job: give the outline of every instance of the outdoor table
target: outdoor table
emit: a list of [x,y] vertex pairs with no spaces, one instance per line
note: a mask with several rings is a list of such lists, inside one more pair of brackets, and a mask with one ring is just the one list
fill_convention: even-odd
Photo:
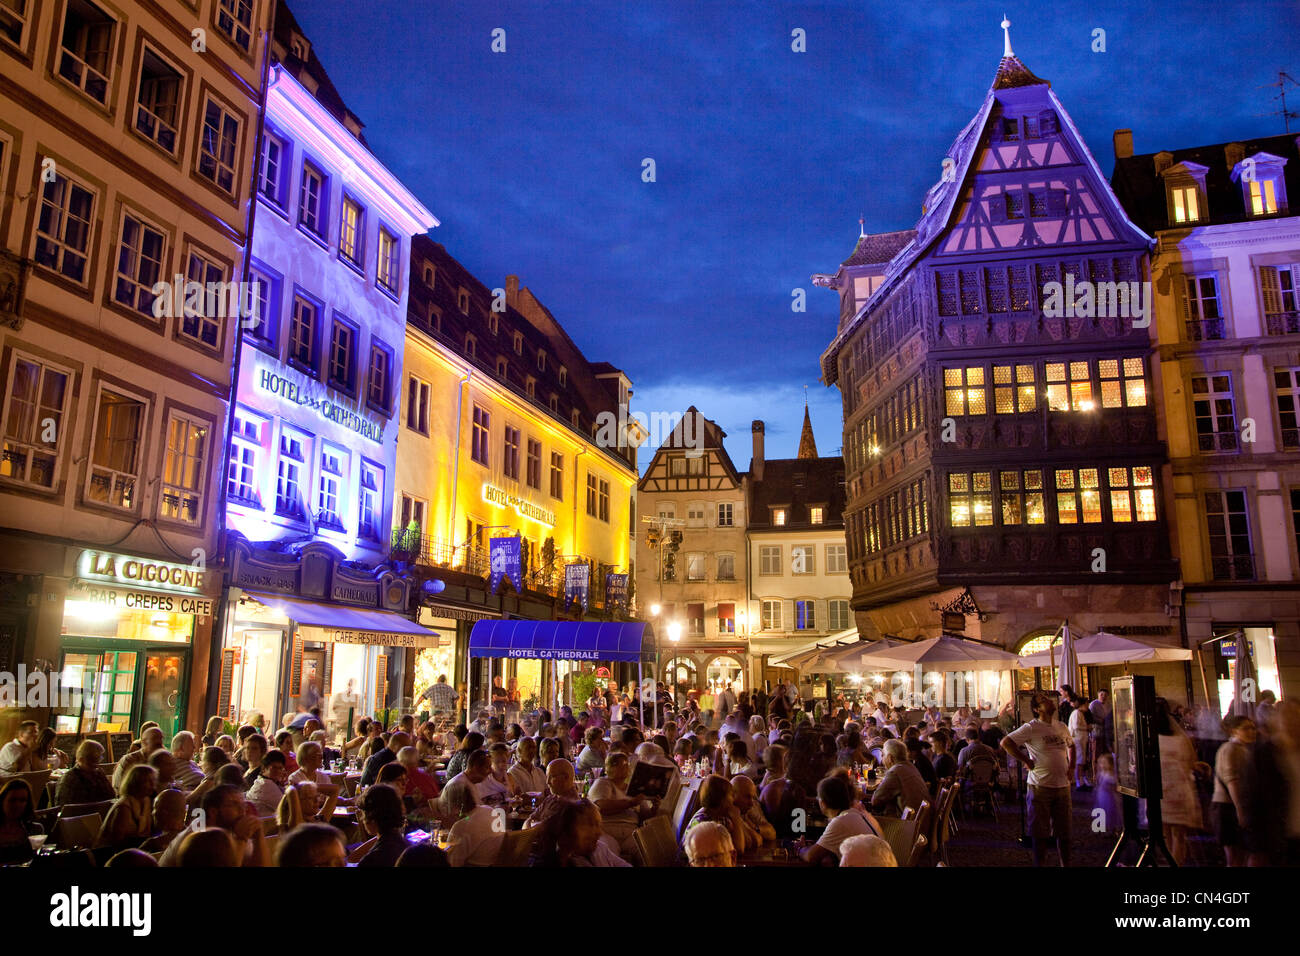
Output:
[[791,845],[778,843],[763,845],[742,855],[737,862],[740,867],[806,867],[810,865],[800,857],[797,850]]

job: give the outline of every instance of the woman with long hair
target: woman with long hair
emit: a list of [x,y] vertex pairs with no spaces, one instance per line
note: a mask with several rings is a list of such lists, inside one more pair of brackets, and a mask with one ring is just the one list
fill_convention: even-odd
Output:
[[452,755],[447,764],[445,779],[449,781],[458,774],[464,771],[469,755],[482,748],[485,741],[483,734],[471,731],[467,733],[461,741],[459,747]]
[[217,739],[224,731],[225,722],[222,717],[214,715],[209,718],[206,724],[204,733],[201,738],[202,742],[205,746],[215,746]]
[[1200,800],[1195,783],[1195,773],[1209,771],[1209,767],[1197,760],[1196,751],[1189,737],[1172,714],[1167,701],[1160,697],[1156,702],[1154,724],[1158,735],[1162,792],[1160,807],[1165,841],[1176,863],[1180,866],[1185,865],[1188,848],[1188,831],[1200,829],[1203,824]]
[[28,837],[43,834],[43,829],[35,819],[36,802],[29,784],[22,778],[10,778],[0,789],[0,865],[26,862],[35,855]]

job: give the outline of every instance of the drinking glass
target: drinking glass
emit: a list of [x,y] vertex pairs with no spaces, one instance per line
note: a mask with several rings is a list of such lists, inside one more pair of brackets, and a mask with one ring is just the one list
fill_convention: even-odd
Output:
[[39,855],[48,838],[48,834],[28,834],[29,843],[34,854]]

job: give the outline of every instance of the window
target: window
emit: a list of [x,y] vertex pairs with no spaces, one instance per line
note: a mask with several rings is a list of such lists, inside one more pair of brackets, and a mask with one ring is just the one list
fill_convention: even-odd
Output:
[[687,465],[687,474],[695,476],[701,476],[705,474],[705,460],[703,455],[687,455],[686,459]]
[[1059,524],[1100,523],[1102,519],[1098,478],[1099,473],[1097,468],[1081,469],[1063,469],[1055,471],[1058,520]]
[[322,526],[340,531],[344,530],[340,515],[340,500],[344,498],[343,488],[345,477],[350,469],[348,465],[349,458],[348,453],[335,447],[322,443],[317,501],[317,523]]
[[135,493],[140,464],[140,447],[146,411],[146,404],[104,386],[100,391],[95,422],[87,495],[90,501],[116,508],[130,509],[136,506]]
[[761,625],[763,630],[780,630],[782,626],[782,602],[778,600],[762,600],[761,605]]
[[489,330],[494,337],[499,331],[499,319],[497,314],[494,310],[493,312],[489,312],[487,317]]
[[656,510],[658,518],[675,518],[676,514],[676,503],[669,501],[661,501],[657,503]]
[[401,528],[406,529],[410,527],[411,523],[415,522],[417,534],[423,535],[425,520],[426,502],[422,499],[403,494],[401,504]]
[[95,101],[106,104],[111,75],[114,47],[115,20],[89,0],[68,0],[62,32],[58,74]]
[[598,507],[599,511],[598,516],[601,521],[610,522],[610,486],[608,481],[602,479],[599,481],[598,490]]
[[552,452],[550,458],[550,495],[560,501],[563,497],[563,468],[564,462],[562,454],[557,452]]
[[1214,580],[1251,580],[1255,577],[1252,546],[1247,513],[1246,493],[1241,490],[1206,492],[1204,496],[1213,576]]
[[457,296],[458,307],[462,314],[468,315],[469,309],[469,296],[468,291],[461,286],[458,291],[458,298]]
[[539,350],[537,356],[537,366],[538,370],[544,372],[546,368],[546,354],[544,350]]
[[256,289],[255,306],[257,310],[255,324],[243,323],[243,331],[246,336],[257,343],[278,353],[279,324],[279,309],[281,280],[270,273],[256,267],[250,267],[250,281]]
[[846,630],[850,627],[850,605],[848,600],[832,599],[828,601],[828,626],[830,631],[835,632]]
[[945,402],[945,413],[950,416],[983,415],[987,412],[985,382],[985,370],[981,367],[970,367],[966,368],[944,368]]
[[1193,407],[1200,452],[1224,451],[1235,451],[1239,448],[1230,374],[1217,373],[1209,376],[1197,376],[1192,378]]
[[259,473],[259,462],[263,448],[263,431],[267,421],[242,407],[236,407],[231,435],[227,491],[228,498],[255,507],[261,506],[257,485]]
[[241,50],[246,53],[250,52],[251,46],[252,16],[252,0],[218,0],[216,21],[218,30]]
[[520,430],[506,424],[504,431],[503,462],[503,470],[506,477],[517,481],[519,476]]
[[1300,368],[1275,368],[1274,373],[1275,394],[1279,417],[1281,442],[1283,448],[1290,450],[1300,449]]
[[704,626],[704,603],[687,603],[687,610],[688,633],[695,636],[700,636],[705,633]]
[[776,526],[784,526],[787,522],[787,509],[783,508],[773,508],[771,512],[772,516],[772,524]]
[[221,314],[226,311],[226,303],[220,301],[221,297],[211,293],[211,284],[223,289],[226,277],[225,267],[215,262],[199,252],[191,251],[188,256],[186,276],[187,282],[196,282],[210,292],[202,298],[203,307],[197,312],[186,304],[179,325],[179,334],[209,349],[219,348],[221,336]]
[[465,355],[471,359],[476,359],[476,337],[468,332],[465,339]]
[[760,546],[760,575],[782,575],[782,547],[778,546]]
[[[364,209],[360,204],[350,197],[344,195],[340,220],[339,255],[357,268],[363,268]],[[383,231],[381,228],[381,264],[382,262],[382,243]]]
[[1001,127],[1002,137],[1004,141],[1018,141],[1019,137],[1018,120],[1013,118],[1003,118]]
[[523,344],[523,337],[521,333],[516,331],[513,337],[513,345],[516,355],[522,356]]
[[431,386],[414,376],[408,376],[407,403],[407,410],[406,423],[407,427],[422,434],[428,435],[429,402]]
[[1095,407],[1089,362],[1085,361],[1046,363],[1045,374],[1048,405],[1052,411],[1091,411]]
[[950,518],[952,527],[988,526],[993,524],[991,473],[987,472],[970,473],[950,473],[948,479]]
[[1012,189],[1004,192],[1005,206],[1005,217],[1007,221],[1024,219],[1024,190]]
[[234,193],[236,156],[240,127],[237,117],[209,97],[205,103],[197,173],[213,183],[225,193]]
[[728,553],[721,553],[717,555],[717,580],[722,581],[731,581],[735,579],[735,558],[734,554]]
[[471,459],[485,466],[489,465],[490,413],[478,405],[474,405],[471,441]]
[[1217,275],[1185,276],[1185,296],[1183,304],[1185,326],[1188,339],[1192,341],[1219,340],[1225,337],[1224,319],[1220,307]]
[[816,548],[811,545],[795,545],[791,547],[791,570],[794,575],[816,574]]
[[30,0],[0,0],[0,36],[17,46],[21,46],[28,16],[28,7]]
[[586,487],[586,512],[588,516],[596,517],[597,513],[597,481],[594,474],[588,473]]
[[822,507],[814,506],[810,508],[810,523],[815,525],[824,524],[824,510]]
[[571,420],[571,427],[575,430],[580,430],[580,411],[576,408],[571,411],[570,422]]
[[181,74],[148,47],[143,47],[138,78],[135,129],[147,139],[155,143],[168,153],[174,153],[181,109],[183,80]]
[[204,477],[203,473],[209,427],[208,423],[174,412],[168,418],[166,441],[166,454],[160,505],[160,517],[193,525],[198,524],[201,519]]
[[717,607],[718,619],[718,634],[734,634],[736,622],[735,617],[735,606],[734,602],[720,602]]
[[291,364],[295,364],[314,377],[318,376],[316,364],[316,331],[318,311],[316,305],[299,295],[295,295],[289,335],[288,358]]
[[812,630],[816,628],[815,600],[795,600],[795,624],[797,630]]
[[1268,335],[1300,333],[1300,296],[1297,291],[1300,287],[1300,263],[1280,266],[1265,266],[1260,268],[1261,291]]
[[304,161],[300,186],[299,221],[301,226],[314,235],[323,238],[326,219],[327,185],[326,178],[319,168],[309,161]]
[[694,552],[686,554],[687,574],[687,580],[692,581],[703,581],[707,579],[706,564],[706,555],[703,553]]
[[996,414],[1008,414],[1030,412],[1036,410],[1037,400],[1034,365],[1018,364],[1016,365],[994,365],[993,370],[995,408]]
[[686,476],[686,461],[684,457],[674,457],[670,459],[670,476]]
[[311,440],[303,433],[282,425],[279,447],[276,506],[277,515],[293,518],[303,518],[305,509],[302,490],[304,471],[308,464],[307,451]]
[[552,414],[558,415],[558,397],[555,393],[551,393],[549,400],[549,409]]
[[398,292],[400,283],[400,242],[394,234],[381,226],[379,230],[377,271],[377,283],[383,288],[395,294]]
[[689,502],[687,506],[687,523],[689,527],[705,527],[705,505],[701,502]]
[[1147,398],[1143,359],[1138,356],[1120,359],[1103,359],[1098,361],[1102,403],[1103,408],[1134,407],[1142,407],[1147,405]]
[[1112,467],[1108,469],[1112,520],[1118,522],[1155,521],[1157,517],[1153,481],[1153,470],[1149,467]]
[[43,184],[34,256],[37,263],[78,283],[83,283],[85,279],[95,195],[84,187],[60,173],[51,181]]
[[526,483],[530,488],[541,489],[540,481],[542,447],[539,441],[529,438],[527,444],[526,477]]
[[1002,522],[1003,526],[1028,525],[1040,525],[1045,523],[1042,470],[1002,471],[999,476]]
[[506,360],[502,357],[498,357],[496,363],[497,376],[503,381],[508,380],[508,365]]
[[1277,189],[1277,184],[1274,178],[1258,177],[1254,180],[1246,182],[1246,198],[1247,206],[1251,214],[1257,216],[1274,214],[1278,212]]
[[358,331],[356,327],[336,314],[333,319],[328,368],[327,383],[344,392],[352,393],[355,389],[355,378]]
[[717,523],[719,527],[730,527],[734,526],[734,504],[731,502],[723,502],[718,504],[717,509]]
[[1170,188],[1173,213],[1173,220],[1175,224],[1191,222],[1195,222],[1200,219],[1198,189],[1196,185],[1175,186]]
[[527,376],[525,383],[525,395],[530,399],[536,399],[536,379],[531,376]]
[[567,387],[567,367],[561,366],[558,371],[558,380],[561,387]]
[[373,408],[387,415],[391,408],[389,386],[392,356],[387,349],[378,343],[372,342],[371,346],[367,392],[367,402]]
[[382,519],[384,491],[384,473],[382,467],[363,458],[361,462],[360,477],[358,537],[376,542],[381,540],[381,530],[380,523]]
[[3,423],[3,454],[0,458],[0,477],[45,488],[54,488],[56,467],[61,451],[70,373],[33,358],[14,353]]
[[259,193],[278,207],[284,208],[289,176],[285,175],[289,157],[289,147],[287,141],[267,129],[265,134],[261,162],[259,185]]
[[155,298],[153,287],[158,283],[163,272],[166,238],[163,232],[128,212],[123,212],[113,297],[120,304],[152,317]]
[[826,574],[840,574],[847,573],[847,565],[846,544],[829,544],[825,545]]

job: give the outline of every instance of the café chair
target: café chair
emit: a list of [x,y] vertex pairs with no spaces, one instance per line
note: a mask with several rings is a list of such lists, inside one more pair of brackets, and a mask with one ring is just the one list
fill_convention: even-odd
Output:
[[347,862],[350,864],[356,864],[360,862],[378,841],[379,837],[375,836],[355,846],[347,855]]
[[39,806],[46,793],[47,786],[50,781],[53,772],[50,768],[45,770],[22,772],[21,773],[0,775],[0,785],[12,779],[21,779],[26,781],[31,789],[31,793]]
[[115,801],[110,799],[102,801],[89,803],[65,804],[58,808],[60,818],[82,816],[94,813],[100,814],[101,818],[105,817]]
[[685,829],[690,820],[700,807],[700,798],[697,790],[691,790],[683,789],[678,798],[678,802],[673,814],[672,824],[678,845],[680,845],[685,833]]
[[544,828],[540,827],[535,827],[529,829],[509,832],[503,835],[501,847],[495,862],[495,866],[508,867],[526,867]]
[[665,815],[656,815],[634,832],[634,841],[643,864],[648,867],[669,867],[675,865],[679,854],[679,845],[675,838],[672,821]]
[[93,848],[102,827],[103,818],[98,812],[79,816],[64,816],[59,819],[51,835],[51,842],[61,848]]

